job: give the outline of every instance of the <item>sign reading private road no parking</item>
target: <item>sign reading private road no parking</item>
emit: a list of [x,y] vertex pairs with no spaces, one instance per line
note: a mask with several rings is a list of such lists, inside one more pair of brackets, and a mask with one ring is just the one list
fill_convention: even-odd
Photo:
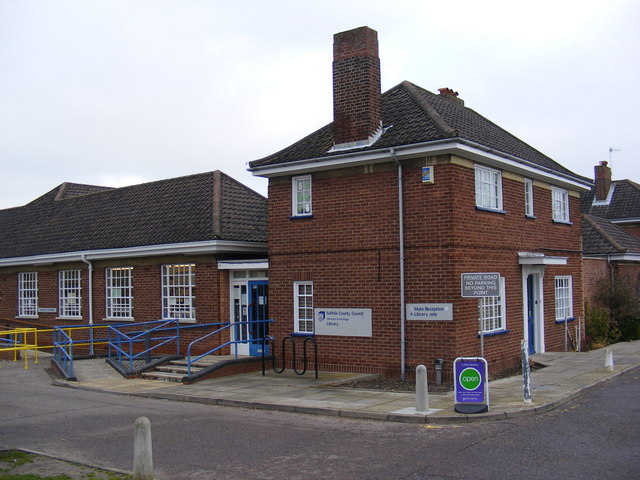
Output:
[[462,297],[492,297],[500,295],[500,280],[500,273],[463,273],[461,276],[461,293]]

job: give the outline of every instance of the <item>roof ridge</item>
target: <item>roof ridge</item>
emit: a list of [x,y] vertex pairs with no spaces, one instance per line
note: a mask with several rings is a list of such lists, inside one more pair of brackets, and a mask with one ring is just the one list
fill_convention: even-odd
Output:
[[417,86],[410,82],[405,80],[400,84],[407,92],[413,100],[431,119],[439,130],[448,137],[454,137],[459,136],[459,130],[453,128],[449,125],[446,122],[436,110],[419,94]]
[[[610,223],[608,220],[601,217],[597,217],[586,214],[582,214],[585,219],[596,231],[599,234],[612,246],[619,252],[624,253],[628,252],[628,249],[622,246],[613,238],[598,225],[594,218],[599,218]],[[620,228],[615,225],[610,224],[617,228]],[[623,231],[625,230],[619,229]]]
[[632,187],[637,190],[640,191],[640,184],[637,183],[630,179],[623,179],[625,180],[620,180],[620,181],[628,183]]

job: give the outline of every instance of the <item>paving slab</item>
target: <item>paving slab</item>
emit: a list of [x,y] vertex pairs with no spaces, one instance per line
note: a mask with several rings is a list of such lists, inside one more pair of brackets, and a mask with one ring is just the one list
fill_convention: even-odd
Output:
[[524,403],[522,378],[518,376],[489,382],[490,412],[473,415],[460,414],[454,411],[454,392],[429,394],[429,412],[415,412],[416,400],[414,393],[387,392],[375,390],[337,388],[336,384],[363,378],[362,374],[320,372],[318,380],[312,371],[303,376],[298,376],[289,371],[279,375],[270,370],[265,376],[258,372],[208,379],[192,384],[185,384],[156,380],[124,379],[102,359],[76,360],[74,366],[75,382],[57,379],[52,380],[55,385],[114,393],[237,407],[268,409],[302,413],[388,421],[434,424],[447,424],[497,420],[546,413],[594,387],[602,384],[629,370],[640,367],[640,341],[610,345],[614,358],[614,370],[609,372],[604,366],[604,349],[588,352],[549,352],[531,356],[535,362],[546,366],[531,372],[532,402]]

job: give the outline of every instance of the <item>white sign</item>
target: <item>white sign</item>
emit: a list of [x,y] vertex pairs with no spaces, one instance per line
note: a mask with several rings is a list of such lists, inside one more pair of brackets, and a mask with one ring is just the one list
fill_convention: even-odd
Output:
[[347,336],[372,337],[372,309],[343,308],[314,308],[315,322],[315,335],[322,335]]
[[500,273],[463,273],[461,276],[461,292],[462,297],[494,297],[500,295]]
[[453,309],[451,303],[432,303],[428,304],[406,304],[406,316],[407,320],[433,320],[431,321],[439,320],[448,321],[453,320]]

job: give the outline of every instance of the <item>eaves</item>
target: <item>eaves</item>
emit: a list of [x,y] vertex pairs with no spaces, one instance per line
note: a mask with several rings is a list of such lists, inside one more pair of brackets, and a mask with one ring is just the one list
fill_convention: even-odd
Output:
[[461,138],[454,138],[373,150],[354,151],[337,155],[325,156],[272,165],[256,166],[248,169],[254,176],[273,177],[310,173],[317,171],[351,167],[388,161],[393,153],[398,160],[413,158],[421,155],[430,156],[445,154],[453,154],[497,168],[521,174],[530,178],[548,182],[552,184],[575,190],[589,190],[592,186],[592,181],[553,170],[534,163]]
[[206,241],[158,245],[140,246],[121,248],[68,252],[9,258],[0,259],[0,268],[4,267],[53,264],[66,262],[103,260],[142,257],[174,255],[185,255],[235,253],[267,253],[267,243],[262,243],[210,240]]

